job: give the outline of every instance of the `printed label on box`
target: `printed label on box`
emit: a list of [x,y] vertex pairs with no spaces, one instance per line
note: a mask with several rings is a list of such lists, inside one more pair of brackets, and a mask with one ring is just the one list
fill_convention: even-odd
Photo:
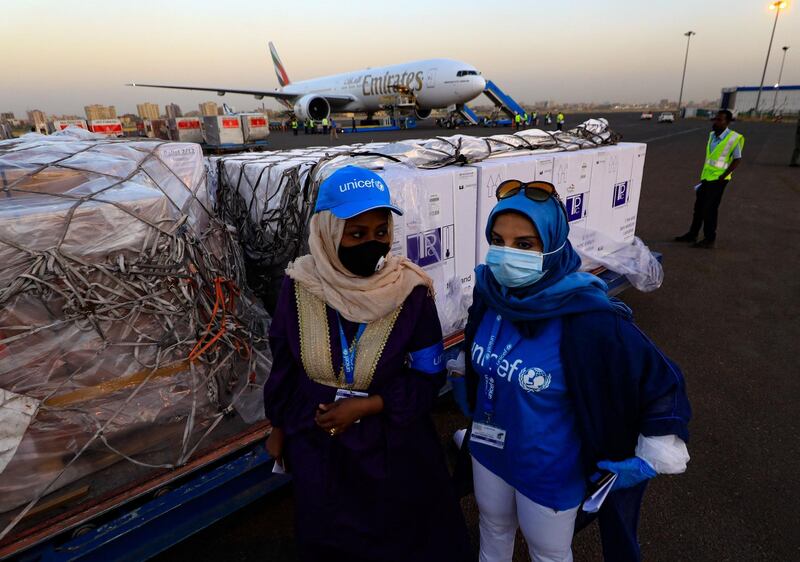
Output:
[[588,197],[588,193],[580,193],[566,198],[566,206],[569,223],[586,218],[587,212],[586,205]]
[[424,267],[438,263],[445,260],[454,258],[454,224],[437,228],[407,236],[407,250],[406,254],[409,260],[422,267]]
[[628,203],[629,197],[628,181],[625,181],[614,184],[613,206],[614,208],[626,205]]

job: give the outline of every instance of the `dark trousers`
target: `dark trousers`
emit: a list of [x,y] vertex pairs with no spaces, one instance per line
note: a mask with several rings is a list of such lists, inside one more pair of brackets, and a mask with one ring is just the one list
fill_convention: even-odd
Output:
[[712,241],[716,240],[716,233],[718,218],[718,211],[726,185],[729,181],[720,179],[715,181],[709,181],[703,180],[696,193],[696,199],[694,207],[692,223],[689,231],[695,238],[699,233],[702,226],[705,240]]
[[800,143],[798,143],[794,149],[793,152],[790,162],[790,165],[798,165],[798,164],[800,160]]

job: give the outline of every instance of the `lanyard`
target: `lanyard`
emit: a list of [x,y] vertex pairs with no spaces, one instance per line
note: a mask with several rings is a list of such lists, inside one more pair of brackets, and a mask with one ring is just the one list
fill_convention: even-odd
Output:
[[342,361],[346,384],[351,386],[354,382],[355,365],[358,342],[365,330],[366,324],[359,324],[358,330],[353,340],[352,349],[348,344],[343,328],[341,318],[337,313],[338,324],[342,351]]
[[[489,359],[488,372],[484,374],[485,386],[484,409],[487,421],[491,421],[494,410],[494,392],[495,388],[494,373],[496,369],[505,359],[513,348],[519,343],[522,338],[521,333],[516,333],[514,336],[504,348],[501,354],[497,356],[496,360],[492,362],[491,357],[499,332],[502,322],[502,316],[498,314],[495,318],[490,336],[481,365],[483,366],[487,358]],[[491,364],[494,363],[494,368]]]

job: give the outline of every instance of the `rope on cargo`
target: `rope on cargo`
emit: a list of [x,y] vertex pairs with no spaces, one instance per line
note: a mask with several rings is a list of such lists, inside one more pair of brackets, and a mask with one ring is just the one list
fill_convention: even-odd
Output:
[[[203,200],[157,154],[162,141],[78,141],[57,145],[58,149],[72,147],[63,155],[20,173],[14,162],[44,146],[17,140],[0,144],[0,174],[5,199],[21,196],[73,201],[59,227],[48,231],[55,240],[48,248],[27,247],[24,240],[0,236],[0,245],[6,245],[16,255],[3,269],[14,274],[0,285],[0,305],[9,313],[29,302],[41,307],[47,316],[16,316],[0,315],[0,349],[23,362],[25,350],[43,344],[28,339],[44,334],[54,342],[74,328],[74,337],[93,332],[100,344],[77,363],[67,358],[60,376],[49,361],[29,368],[46,369],[37,393],[28,375],[25,393],[41,400],[40,411],[57,413],[60,419],[83,420],[94,428],[91,436],[0,533],[1,541],[75,463],[97,442],[116,455],[140,466],[168,468],[184,464],[233,408],[233,404],[250,386],[257,365],[269,360],[258,348],[265,344],[261,317],[238,299],[245,272],[231,230],[214,217],[208,201]],[[155,380],[168,380],[188,370],[189,403],[175,462],[149,463],[123,451],[111,441],[109,429],[122,414],[137,416],[140,406],[132,401]],[[137,251],[128,246],[101,260],[80,256],[66,246],[78,215],[89,202],[94,207],[113,208],[143,224],[144,233]],[[111,170],[95,171],[92,165],[82,168],[72,159],[117,143],[141,153],[132,170],[116,176]],[[154,221],[143,215],[143,207],[123,204],[104,196],[116,187],[125,187],[130,182],[160,190],[159,196],[173,210]],[[78,185],[97,181],[90,193],[81,196],[69,191],[48,191],[48,174],[80,174]],[[114,347],[131,359],[127,365],[119,364],[122,369],[135,365],[141,370],[122,376],[95,362]],[[155,169],[180,182],[182,206],[153,175]],[[106,398],[119,405],[104,422],[87,402]],[[200,400],[213,406],[218,413],[200,420]],[[231,395],[238,381],[237,371],[251,373],[239,390]],[[191,224],[190,213],[194,212],[204,225]],[[100,383],[86,385],[85,378],[96,378],[100,372]],[[122,401],[115,395],[127,393]],[[3,166],[7,157],[12,166]],[[224,392],[227,404],[220,403]]]

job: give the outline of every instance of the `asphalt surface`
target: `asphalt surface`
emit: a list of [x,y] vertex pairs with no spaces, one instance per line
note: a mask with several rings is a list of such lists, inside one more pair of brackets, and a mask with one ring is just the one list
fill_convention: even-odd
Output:
[[[630,289],[622,297],[633,309],[638,324],[684,371],[693,408],[689,470],[682,476],[656,478],[649,487],[641,516],[640,537],[644,560],[800,560],[800,360],[800,268],[797,255],[800,248],[800,169],[787,167],[794,140],[795,124],[734,123],[733,128],[745,135],[744,160],[723,197],[716,250],[701,250],[671,240],[688,229],[694,196],[691,186],[697,182],[709,126],[707,121],[687,120],[672,124],[638,121],[638,115],[615,114],[606,116],[627,141],[648,142],[637,235],[664,255],[665,281],[661,289],[647,295]],[[292,534],[293,509],[290,488],[256,503],[161,555],[161,560],[255,560],[285,562],[295,561]],[[411,131],[341,135],[338,143],[421,138],[449,132],[422,128]],[[577,562],[602,559],[596,524],[575,537],[573,547]],[[450,402],[438,406],[435,417],[444,441],[464,421]],[[270,140],[274,148],[330,144],[327,137],[274,133]],[[477,543],[477,512],[470,498],[463,505],[473,537]],[[502,130],[470,128],[456,132],[488,136]],[[514,560],[529,560],[519,540]],[[579,119],[573,116],[566,125],[574,125]]]

